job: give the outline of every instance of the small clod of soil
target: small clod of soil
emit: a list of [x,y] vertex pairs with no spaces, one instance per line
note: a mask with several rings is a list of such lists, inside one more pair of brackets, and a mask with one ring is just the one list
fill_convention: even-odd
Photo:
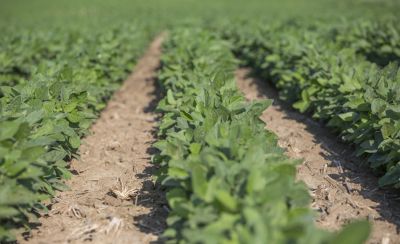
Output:
[[305,183],[308,187],[313,200],[312,207],[319,213],[315,223],[322,228],[332,231],[338,230],[344,225],[356,219],[367,219],[373,224],[373,231],[367,243],[382,243],[387,244],[400,243],[399,227],[400,223],[400,207],[398,194],[378,188],[378,180],[359,159],[353,156],[354,148],[348,145],[341,143],[329,129],[325,128],[318,123],[292,109],[287,105],[279,101],[277,92],[268,82],[252,77],[250,68],[242,68],[237,70],[235,74],[238,86],[243,92],[248,100],[259,99],[273,99],[273,104],[262,114],[261,119],[266,122],[266,128],[278,135],[280,146],[286,149],[288,157],[302,159],[303,163],[297,167],[297,178]]

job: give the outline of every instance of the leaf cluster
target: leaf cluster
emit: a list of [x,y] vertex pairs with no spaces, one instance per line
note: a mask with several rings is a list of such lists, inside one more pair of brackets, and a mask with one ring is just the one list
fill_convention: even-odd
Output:
[[112,94],[126,76],[149,41],[151,33],[140,26],[119,27],[98,32],[86,32],[82,30],[56,29],[39,31],[17,30],[2,37],[2,44],[0,48],[0,242],[14,240],[15,229],[29,230],[29,225],[37,221],[36,216],[47,211],[42,201],[55,195],[55,191],[67,189],[61,180],[70,178],[71,174],[68,168],[68,161],[77,156],[82,136],[87,135],[89,127]]
[[[339,133],[342,139],[355,145],[357,155],[363,158],[382,177],[379,182],[379,186],[400,186],[400,126],[399,122],[400,108],[400,83],[399,68],[396,63],[390,63],[383,67],[377,65],[398,60],[397,39],[400,32],[390,23],[378,25],[371,22],[349,23],[351,22],[329,23],[311,23],[299,21],[286,21],[264,26],[254,23],[240,23],[233,25],[221,25],[220,32],[223,37],[231,42],[236,54],[248,65],[253,66],[261,77],[273,83],[279,91],[280,98],[290,103],[301,112],[309,113],[314,118],[325,123]],[[390,52],[383,52],[384,46],[391,46]],[[378,26],[384,26],[375,32],[370,30],[377,30]]]
[[362,222],[352,225],[339,234],[329,234],[315,228],[313,221],[314,214],[309,208],[310,198],[304,184],[295,180],[297,161],[287,158],[282,149],[277,146],[277,137],[264,129],[265,124],[258,118],[271,102],[268,100],[248,102],[237,89],[233,77],[233,71],[237,64],[230,50],[229,44],[207,31],[194,28],[173,30],[164,46],[163,65],[159,77],[165,91],[165,98],[159,102],[158,110],[164,114],[159,127],[160,140],[153,145],[161,151],[152,161],[161,167],[157,180],[167,188],[167,199],[171,211],[167,220],[168,228],[163,235],[172,243],[345,243],[362,243],[368,236],[368,223]]

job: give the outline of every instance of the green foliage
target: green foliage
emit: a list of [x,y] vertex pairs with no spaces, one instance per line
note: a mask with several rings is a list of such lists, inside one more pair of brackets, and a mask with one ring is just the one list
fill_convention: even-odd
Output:
[[[188,242],[202,241],[258,243],[273,242],[316,242],[327,237],[314,229],[306,202],[308,198],[303,185],[293,182],[294,162],[285,158],[276,146],[274,136],[263,130],[263,124],[256,118],[269,102],[245,103],[231,79],[235,62],[228,49],[233,48],[236,54],[276,84],[280,90],[282,98],[293,103],[296,108],[325,121],[342,133],[343,138],[359,145],[359,154],[366,156],[376,170],[388,172],[381,180],[382,185],[399,184],[399,126],[398,89],[397,66],[393,65],[381,71],[361,57],[383,66],[399,58],[399,31],[395,21],[375,22],[378,17],[384,19],[392,13],[398,14],[399,0],[361,1],[334,0],[318,1],[303,0],[255,1],[131,0],[110,1],[106,0],[34,0],[3,0],[0,9],[0,119],[0,242],[14,240],[10,230],[19,227],[29,228],[28,222],[35,222],[35,212],[47,211],[40,201],[52,196],[54,191],[66,188],[60,181],[71,176],[66,162],[76,156],[81,137],[87,134],[87,130],[119,83],[131,68],[155,31],[178,25],[202,24],[215,25],[218,19],[228,20],[229,24],[218,26],[218,32],[233,41],[233,46],[215,39],[208,33],[190,30],[169,41],[166,46],[165,66],[160,77],[167,92],[159,107],[165,114],[159,133],[164,139],[156,144],[162,151],[162,157],[155,157],[155,161],[161,160],[165,171],[161,176],[165,185],[170,187],[168,197],[173,213],[169,219],[170,227],[166,235]],[[301,17],[312,22],[321,22],[314,16],[322,16],[329,21],[339,14],[343,16],[372,16],[374,21],[307,26],[288,19]],[[231,20],[239,17],[248,19],[260,26],[232,24]],[[336,240],[361,241],[365,235],[350,236],[347,231]],[[284,19],[284,23],[261,22],[260,19]],[[352,230],[366,229],[360,225]]]
[[[349,31],[351,25],[329,23],[309,24],[305,22],[292,21],[273,24],[266,27],[257,24],[245,23],[234,25],[222,25],[221,35],[232,42],[234,51],[246,64],[255,68],[260,75],[268,81],[273,82],[279,91],[281,99],[293,104],[294,109],[311,114],[316,119],[324,122],[338,132],[343,140],[354,144],[357,150],[356,154],[366,159],[371,167],[378,173],[383,175],[379,182],[380,186],[400,186],[400,126],[399,122],[400,96],[400,74],[398,64],[392,63],[382,68],[375,65],[399,59],[396,55],[397,43],[393,41],[400,32],[392,25],[388,24],[378,32],[374,33],[379,36],[388,36],[392,38],[382,38],[372,39],[371,33],[367,31],[365,35],[356,35],[360,30]],[[381,52],[379,46],[385,45],[393,47],[390,53]],[[371,26],[375,28],[375,23],[362,21],[360,25],[355,22],[354,26]],[[364,49],[360,43],[369,48]]]
[[9,230],[18,227],[29,228],[28,222],[32,223],[36,221],[35,214],[47,210],[41,201],[55,195],[55,190],[62,190],[67,187],[60,181],[71,176],[67,163],[72,157],[76,157],[77,150],[80,145],[80,138],[88,133],[88,128],[113,92],[131,69],[150,39],[150,33],[142,27],[136,25],[128,28],[122,26],[97,33],[93,31],[88,33],[72,30],[65,31],[55,30],[38,32],[20,31],[3,36],[0,54],[0,195],[0,242],[13,240],[14,236]]
[[161,152],[153,161],[161,166],[158,179],[167,189],[167,198],[171,211],[167,221],[169,227],[163,235],[172,243],[328,243],[331,237],[344,243],[362,243],[368,236],[369,226],[366,222],[353,224],[339,234],[330,234],[314,228],[313,215],[309,208],[309,197],[306,187],[300,182],[295,182],[296,166],[297,162],[286,157],[278,146],[276,136],[264,129],[265,124],[258,118],[271,102],[267,100],[252,102],[247,102],[237,89],[232,75],[237,63],[229,49],[229,45],[206,31],[197,29],[184,29],[171,32],[170,38],[164,45],[163,65],[159,78],[166,92],[165,98],[159,102],[158,110],[163,113],[159,132],[160,140],[154,144]]
[[394,61],[400,61],[400,29],[398,25],[398,20],[379,21],[363,21],[348,25],[342,26],[340,31],[336,39],[341,45],[352,48],[358,53],[365,55],[367,59],[380,65],[384,66]]

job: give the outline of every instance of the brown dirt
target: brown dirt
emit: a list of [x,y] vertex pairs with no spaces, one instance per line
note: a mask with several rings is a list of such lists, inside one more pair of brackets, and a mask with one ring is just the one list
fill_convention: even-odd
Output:
[[392,191],[385,191],[377,188],[377,178],[371,174],[361,160],[352,156],[353,148],[340,142],[331,132],[316,122],[293,110],[279,100],[275,90],[267,82],[251,77],[249,69],[242,68],[236,71],[236,79],[239,87],[249,100],[256,99],[273,99],[274,103],[263,114],[261,118],[267,123],[267,128],[277,134],[279,138],[279,145],[287,150],[287,155],[294,158],[303,158],[303,163],[298,168],[298,179],[304,181],[309,188],[313,199],[312,207],[316,209],[318,213],[316,221],[317,225],[328,230],[337,230],[343,225],[355,219],[369,219],[373,226],[373,231],[368,243],[380,243],[385,244],[400,243],[399,227],[400,223],[400,212],[399,195]]
[[32,232],[28,239],[19,240],[20,243],[80,243],[84,242],[101,243],[147,243],[157,241],[159,235],[165,227],[165,220],[167,213],[164,196],[158,187],[154,185],[151,178],[153,166],[150,162],[151,152],[151,145],[154,140],[153,131],[156,124],[156,116],[153,111],[157,101],[157,94],[155,77],[161,51],[162,36],[158,36],[153,42],[146,53],[139,61],[133,73],[124,83],[121,88],[114,96],[95,124],[91,127],[91,134],[86,138],[80,149],[81,159],[71,161],[71,168],[76,174],[67,183],[71,190],[59,194],[52,204],[50,213],[40,218],[41,226]]

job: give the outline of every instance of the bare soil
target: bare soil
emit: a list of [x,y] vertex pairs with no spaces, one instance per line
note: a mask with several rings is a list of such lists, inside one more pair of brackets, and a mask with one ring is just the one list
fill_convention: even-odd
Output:
[[95,124],[91,127],[91,135],[85,138],[80,150],[81,159],[71,161],[71,170],[77,174],[70,180],[66,182],[70,190],[58,194],[51,204],[49,214],[40,218],[41,226],[34,230],[29,237],[19,240],[20,243],[82,243],[86,242],[99,243],[147,243],[159,241],[159,236],[165,227],[165,219],[167,215],[167,210],[163,193],[153,182],[151,177],[154,170],[153,165],[149,162],[152,152],[151,145],[154,140],[153,134],[156,123],[156,115],[152,112],[157,104],[156,73],[161,52],[162,35],[154,40],[145,54],[139,61],[134,71],[114,96]]
[[274,88],[266,82],[252,77],[250,69],[242,68],[236,71],[235,75],[239,87],[245,94],[247,99],[274,99],[273,104],[262,114],[261,119],[267,123],[267,128],[279,136],[279,145],[287,150],[287,155],[293,158],[303,158],[303,163],[298,166],[298,180],[304,181],[308,187],[313,198],[312,206],[318,213],[316,221],[318,226],[331,231],[337,230],[343,225],[355,219],[367,219],[373,224],[373,230],[368,243],[380,243],[385,244],[400,243],[399,227],[400,223],[400,212],[399,195],[393,191],[378,189],[378,180],[367,168],[361,160],[353,157],[354,148],[339,141],[329,129],[325,128],[318,123],[297,112],[278,100],[278,96]]

